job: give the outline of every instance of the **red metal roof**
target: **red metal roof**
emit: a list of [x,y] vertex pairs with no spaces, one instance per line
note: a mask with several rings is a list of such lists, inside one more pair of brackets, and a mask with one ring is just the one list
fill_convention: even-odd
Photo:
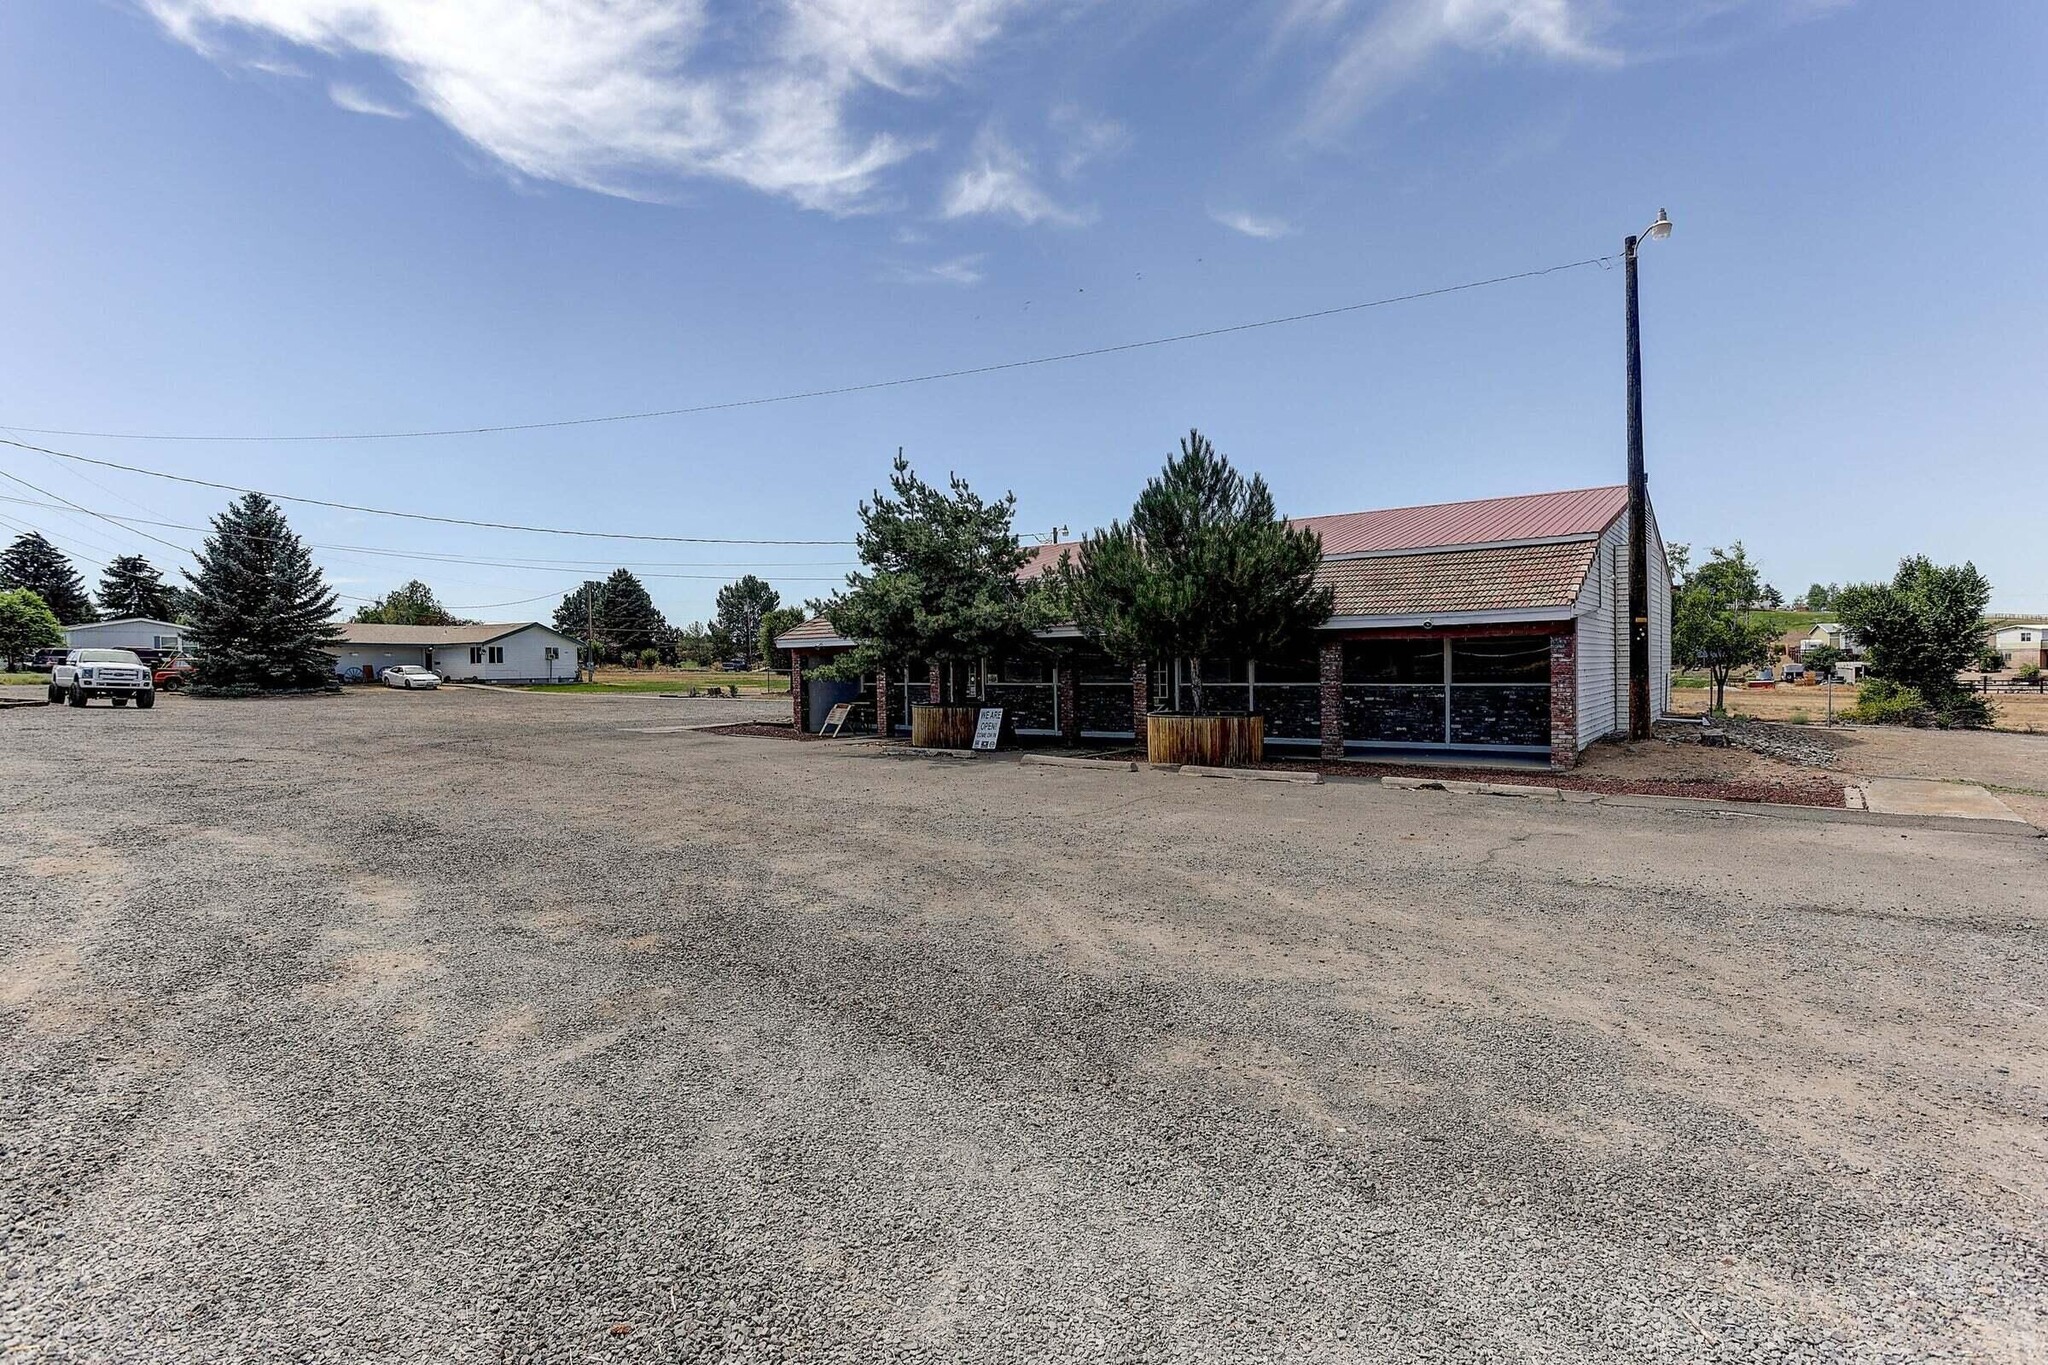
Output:
[[1627,491],[1623,485],[1295,519],[1292,524],[1320,532],[1325,556],[1545,539],[1600,534],[1627,507]]

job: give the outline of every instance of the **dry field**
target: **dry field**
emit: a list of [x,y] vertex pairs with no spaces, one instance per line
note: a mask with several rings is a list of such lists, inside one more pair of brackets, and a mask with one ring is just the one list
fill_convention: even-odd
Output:
[[[1726,707],[1731,714],[1759,720],[1822,723],[1828,711],[1825,690],[1818,686],[1781,686],[1764,689],[1739,689],[1731,684],[1726,694]],[[2048,733],[2048,693],[1992,694],[1997,728],[2022,733]],[[1698,715],[1706,712],[1711,694],[1707,688],[1674,688],[1671,703],[1674,715]],[[1839,686],[1833,689],[1837,716],[1854,704],[1855,689]]]

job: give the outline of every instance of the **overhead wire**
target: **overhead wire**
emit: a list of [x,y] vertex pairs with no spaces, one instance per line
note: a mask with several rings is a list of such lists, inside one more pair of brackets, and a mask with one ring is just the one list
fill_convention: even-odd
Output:
[[1604,255],[1528,270],[1292,314],[1107,345],[861,383],[826,386],[762,396],[648,410],[526,422],[404,430],[264,434],[110,431],[0,424],[8,428],[38,435],[156,442],[322,442],[371,441],[486,435],[591,426],[702,414],[863,393],[1077,361],[1299,323],[1521,281],[1613,262],[1614,256]]
[[2,437],[0,444],[79,463],[120,470],[155,478],[244,495],[254,493],[274,500],[367,514],[439,524],[582,538],[688,544],[807,546],[843,546],[855,543],[849,540],[701,537],[598,531],[540,526],[403,511],[250,488],[77,454]]

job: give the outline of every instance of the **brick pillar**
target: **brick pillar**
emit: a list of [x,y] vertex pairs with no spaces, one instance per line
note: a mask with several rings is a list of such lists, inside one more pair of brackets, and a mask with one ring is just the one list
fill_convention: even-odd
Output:
[[1342,699],[1343,661],[1343,644],[1337,640],[1321,644],[1319,659],[1319,677],[1321,758],[1338,760],[1344,756]]
[[1060,730],[1064,741],[1070,744],[1077,743],[1080,737],[1080,717],[1078,705],[1078,682],[1075,652],[1069,650],[1057,660],[1056,688]]
[[1149,688],[1149,665],[1141,662],[1133,666],[1132,680],[1133,698],[1133,731],[1139,741],[1144,742],[1147,732],[1147,719],[1150,707]]
[[790,686],[793,708],[793,720],[798,732],[803,732],[806,727],[803,678],[804,654],[792,650],[790,657]]
[[892,734],[889,681],[886,668],[877,671],[875,682],[876,732],[878,736],[887,737]]
[[1575,767],[1578,759],[1576,675],[1576,634],[1574,630],[1551,636],[1550,674],[1551,694],[1551,766],[1563,770]]

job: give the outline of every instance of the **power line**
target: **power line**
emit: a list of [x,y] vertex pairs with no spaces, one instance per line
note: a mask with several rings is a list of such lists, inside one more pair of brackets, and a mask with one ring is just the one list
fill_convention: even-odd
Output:
[[461,427],[343,433],[228,434],[121,432],[21,426],[8,428],[35,434],[137,441],[316,442],[387,440],[484,435],[566,428],[702,414],[882,390],[1082,360],[1304,322],[1515,282],[1595,265],[1608,266],[1616,258],[1603,256],[1306,312],[1116,344],[897,378],[671,408],[553,420]]
[[[804,546],[844,546],[855,542],[835,540],[695,537],[609,532],[536,526],[409,512],[253,489],[61,451],[1,437],[0,444],[62,459],[231,493],[254,493],[275,500],[430,523],[585,538],[685,544]],[[51,497],[60,496],[36,489]]]
[[[753,569],[799,568],[830,569],[855,567],[859,561],[693,561],[555,560],[526,557],[515,559],[494,559],[439,552],[407,550],[305,540],[307,547],[333,551],[472,566],[555,571],[604,570],[614,568],[708,568]],[[210,534],[210,527],[157,519],[102,513],[116,522]],[[0,502],[61,511],[60,504],[0,494]]]

